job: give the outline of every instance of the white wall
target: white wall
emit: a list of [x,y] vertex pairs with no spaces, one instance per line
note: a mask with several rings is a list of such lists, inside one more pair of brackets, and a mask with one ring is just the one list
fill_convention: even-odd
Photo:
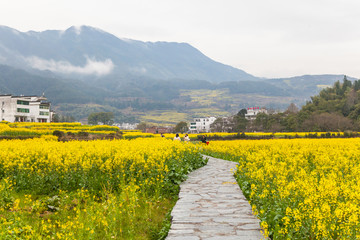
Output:
[[190,130],[193,132],[209,132],[210,130],[210,125],[217,119],[214,117],[209,117],[207,118],[195,118],[193,122],[190,123]]
[[[49,109],[40,109],[40,105],[45,105],[40,102],[48,100],[44,97],[28,96],[24,96],[16,97],[9,95],[4,95],[0,97],[0,108],[1,106],[0,115],[0,120],[3,120],[11,122],[19,121],[34,122],[51,122],[50,107],[49,103]],[[29,105],[18,104],[17,101],[19,100],[25,101],[29,102]],[[29,112],[18,112],[18,108],[29,109]],[[41,113],[45,113],[42,116]]]

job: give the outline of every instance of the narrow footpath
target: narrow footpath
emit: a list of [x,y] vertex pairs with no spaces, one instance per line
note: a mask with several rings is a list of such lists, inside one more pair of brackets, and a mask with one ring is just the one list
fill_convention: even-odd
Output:
[[234,177],[232,170],[236,168],[236,163],[206,156],[209,160],[207,165],[189,174],[188,179],[180,185],[180,190],[179,199],[172,211],[172,225],[166,240],[233,240],[252,240],[265,239],[260,231],[260,222],[252,213],[251,206],[245,198]]

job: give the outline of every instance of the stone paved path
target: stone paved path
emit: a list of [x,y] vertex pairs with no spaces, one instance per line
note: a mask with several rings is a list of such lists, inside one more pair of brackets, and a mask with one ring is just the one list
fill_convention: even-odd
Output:
[[172,211],[172,225],[166,240],[229,240],[233,239],[240,240],[265,239],[260,231],[260,222],[252,213],[251,206],[243,195],[233,175],[231,169],[235,169],[237,163],[209,157],[209,160],[207,165],[189,174],[188,179],[180,185],[180,190],[179,199]]

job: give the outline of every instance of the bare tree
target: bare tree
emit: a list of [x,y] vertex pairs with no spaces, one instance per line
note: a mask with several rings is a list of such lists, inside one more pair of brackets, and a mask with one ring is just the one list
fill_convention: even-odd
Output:
[[148,124],[145,122],[141,122],[137,125],[137,129],[143,131],[141,132],[145,132],[147,127],[148,127]]
[[307,120],[303,123],[303,126],[304,130],[311,131],[339,131],[352,130],[355,128],[354,124],[351,119],[345,117],[339,114],[333,113],[322,113],[320,114],[314,114]]
[[188,126],[187,122],[182,121],[178,123],[177,122],[177,126],[176,124],[174,131],[178,133],[179,132],[183,133],[188,131]]
[[210,125],[212,133],[213,132],[233,132],[234,130],[236,119],[235,121],[234,117],[225,117],[221,118],[218,118]]
[[210,126],[212,132],[222,132],[224,128],[224,123],[223,118],[217,118]]
[[291,113],[295,113],[299,112],[299,108],[293,103],[291,103],[288,107],[286,111],[286,112]]

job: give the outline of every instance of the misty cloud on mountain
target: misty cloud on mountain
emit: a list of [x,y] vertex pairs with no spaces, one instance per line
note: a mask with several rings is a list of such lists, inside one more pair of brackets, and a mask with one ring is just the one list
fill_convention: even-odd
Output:
[[102,76],[110,74],[114,70],[114,65],[111,59],[107,59],[103,61],[98,61],[94,58],[90,58],[86,56],[86,64],[83,66],[76,66],[67,61],[56,61],[52,59],[48,60],[40,58],[36,56],[26,57],[26,62],[33,68],[40,70],[47,70],[60,73],[67,74],[74,74],[93,75]]

